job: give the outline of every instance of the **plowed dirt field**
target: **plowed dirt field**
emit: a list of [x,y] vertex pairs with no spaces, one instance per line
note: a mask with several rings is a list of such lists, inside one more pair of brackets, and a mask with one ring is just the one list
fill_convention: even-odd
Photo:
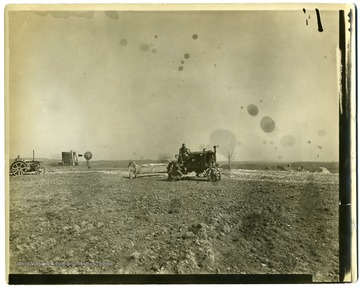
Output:
[[10,273],[71,274],[136,274],[141,273],[176,274],[225,273],[238,274],[312,274],[315,282],[338,282],[338,203],[339,175],[335,173],[328,174],[299,172],[234,170],[230,172],[223,171],[221,181],[214,183],[191,175],[181,181],[172,182],[166,180],[166,174],[128,179],[126,169],[56,169],[40,175],[15,176],[10,178],[9,205]]

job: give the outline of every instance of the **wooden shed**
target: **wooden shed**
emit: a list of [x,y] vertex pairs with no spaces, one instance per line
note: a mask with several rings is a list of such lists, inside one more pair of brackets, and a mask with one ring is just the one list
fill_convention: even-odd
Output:
[[69,152],[62,152],[62,165],[67,166],[75,166],[79,165],[79,161],[78,159],[79,155],[74,151],[72,150]]

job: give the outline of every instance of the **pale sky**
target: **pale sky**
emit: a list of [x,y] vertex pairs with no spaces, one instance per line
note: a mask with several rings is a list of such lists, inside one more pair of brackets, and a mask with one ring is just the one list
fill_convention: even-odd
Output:
[[159,154],[176,154],[183,141],[193,151],[219,144],[219,150],[234,149],[237,161],[338,161],[338,104],[339,100],[337,59],[338,35],[338,11],[320,10],[323,32],[318,31],[315,9],[279,11],[132,11],[61,11],[49,13],[45,11],[9,11],[9,105],[8,116],[10,157],[31,156],[34,149],[38,158],[61,158],[61,151],[93,152],[93,160],[107,160],[148,158],[157,159]]

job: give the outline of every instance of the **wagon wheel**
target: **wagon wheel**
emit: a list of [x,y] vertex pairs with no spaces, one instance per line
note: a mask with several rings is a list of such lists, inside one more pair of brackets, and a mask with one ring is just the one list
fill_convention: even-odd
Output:
[[131,161],[128,166],[129,178],[131,179],[136,178],[137,174],[137,164],[133,161]]
[[12,175],[22,175],[26,173],[27,171],[27,164],[23,161],[16,161],[11,165],[10,170]]

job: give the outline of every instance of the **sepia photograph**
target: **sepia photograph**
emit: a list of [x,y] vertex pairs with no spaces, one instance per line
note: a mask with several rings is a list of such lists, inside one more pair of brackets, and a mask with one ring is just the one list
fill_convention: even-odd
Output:
[[10,284],[150,284],[335,283],[357,281],[356,219],[355,74],[355,6],[348,4],[187,4],[137,4],[38,5],[8,5],[5,11],[5,126],[7,278]]

